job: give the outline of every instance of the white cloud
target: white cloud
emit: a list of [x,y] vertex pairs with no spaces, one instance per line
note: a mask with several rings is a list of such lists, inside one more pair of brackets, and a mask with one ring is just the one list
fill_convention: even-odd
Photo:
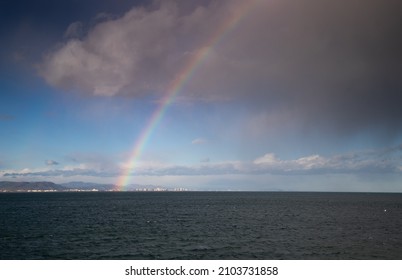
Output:
[[278,164],[279,162],[279,161],[273,153],[268,153],[263,156],[258,158],[253,161],[255,165],[262,164]]
[[296,160],[295,163],[304,169],[314,169],[323,168],[327,166],[328,162],[328,160],[318,155],[310,155],[312,156],[303,157]]
[[197,138],[191,141],[193,142],[190,142],[194,145],[201,145],[207,143],[207,140],[204,138]]

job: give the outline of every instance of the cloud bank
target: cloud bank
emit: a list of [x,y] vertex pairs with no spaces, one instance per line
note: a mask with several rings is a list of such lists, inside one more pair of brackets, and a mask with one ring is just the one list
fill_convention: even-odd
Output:
[[[314,0],[292,1],[288,0],[251,1],[252,8],[243,17],[220,41],[209,49],[209,53],[180,92],[180,98],[210,100],[238,100],[258,111],[291,111],[296,121],[301,121],[306,125],[327,127],[348,133],[362,129],[374,129],[384,130],[389,134],[398,134],[402,123],[402,81],[401,77],[402,69],[402,2],[393,0],[368,0],[363,2],[355,0],[326,1]],[[167,91],[169,85],[181,72],[185,64],[203,48],[216,29],[224,23],[241,5],[241,1],[205,1],[190,4],[178,1],[157,1],[147,7],[135,7],[120,17],[106,20],[97,24],[81,39],[73,37],[46,55],[40,68],[40,73],[50,85],[67,90],[77,90],[91,94],[108,96],[121,95],[137,96],[146,95],[159,96]],[[65,32],[68,38],[76,34],[83,25],[72,23]]]
[[[236,161],[216,162],[206,161],[196,165],[176,165],[156,163],[138,163],[136,168],[131,172],[130,176],[188,176],[233,175],[241,174],[248,175],[262,174],[281,175],[311,175],[334,174],[402,174],[402,145],[377,150],[363,151],[353,153],[343,154],[328,157],[317,155],[311,155],[294,159],[281,159],[272,153],[268,153],[251,161]],[[109,163],[110,168],[88,164],[83,164],[76,166],[70,166],[58,169],[48,169],[34,170],[26,169],[21,171],[11,170],[1,172],[3,177],[37,176],[43,176],[47,177],[58,176],[64,177],[79,176],[108,177],[119,177],[124,170],[117,168],[117,164]]]

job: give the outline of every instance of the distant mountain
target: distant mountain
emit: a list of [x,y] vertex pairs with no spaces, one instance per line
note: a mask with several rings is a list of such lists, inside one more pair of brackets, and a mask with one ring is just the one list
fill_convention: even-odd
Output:
[[67,188],[62,186],[54,183],[52,182],[16,182],[4,181],[0,181],[0,191],[18,192],[35,191],[65,191],[69,189]]

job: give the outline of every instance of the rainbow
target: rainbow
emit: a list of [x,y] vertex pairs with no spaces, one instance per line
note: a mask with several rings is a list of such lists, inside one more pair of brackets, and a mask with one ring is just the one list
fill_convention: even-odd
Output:
[[127,162],[123,170],[116,183],[116,190],[122,191],[127,184],[137,162],[140,157],[142,152],[152,133],[159,123],[165,113],[185,84],[191,79],[198,68],[208,56],[210,52],[230,31],[234,29],[246,15],[250,13],[251,9],[255,6],[256,1],[240,1],[240,4],[233,12],[209,38],[205,44],[190,58],[176,77],[169,85],[168,89],[157,107],[136,140]]

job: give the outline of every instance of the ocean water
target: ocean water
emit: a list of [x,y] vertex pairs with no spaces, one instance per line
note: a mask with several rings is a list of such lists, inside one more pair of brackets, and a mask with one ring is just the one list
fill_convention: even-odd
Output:
[[402,259],[402,194],[251,192],[214,192],[126,193],[0,193],[0,259],[227,259]]

